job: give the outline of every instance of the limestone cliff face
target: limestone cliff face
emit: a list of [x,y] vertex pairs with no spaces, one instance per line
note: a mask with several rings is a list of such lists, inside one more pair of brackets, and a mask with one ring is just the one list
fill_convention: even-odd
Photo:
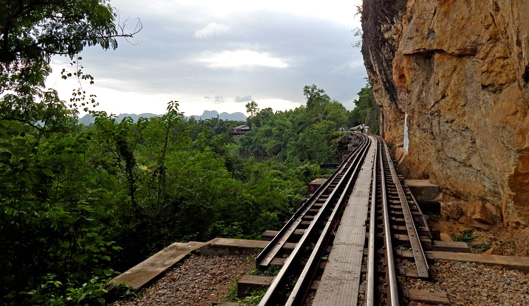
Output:
[[489,222],[502,222],[512,230],[529,227],[529,0],[363,0],[363,24],[364,38],[362,50],[375,95],[382,111],[381,125],[386,141],[397,144],[403,142],[404,118],[407,113],[409,146],[406,164],[410,178],[427,178],[439,184],[445,193],[465,200],[489,215]]

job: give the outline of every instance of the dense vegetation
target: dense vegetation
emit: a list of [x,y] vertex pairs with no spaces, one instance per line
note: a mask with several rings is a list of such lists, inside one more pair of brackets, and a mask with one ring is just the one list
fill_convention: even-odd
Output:
[[[314,85],[305,87],[306,105],[290,111],[275,112],[267,108],[259,110],[257,103],[248,104],[252,131],[237,140],[228,136],[233,127],[245,123],[215,119],[201,121],[184,119],[176,102],[169,102],[166,115],[136,121],[129,118],[119,121],[103,112],[92,112],[97,121],[91,126],[78,125],[77,108],[88,108],[83,90],[77,91],[69,103],[60,100],[56,92],[43,86],[43,81],[50,71],[49,58],[63,54],[74,57],[87,45],[99,45],[105,48],[116,47],[115,37],[126,35],[117,32],[112,9],[105,0],[45,1],[7,1],[0,16],[0,73],[0,266],[0,293],[2,305],[53,305],[104,304],[102,285],[116,274],[175,241],[206,240],[215,237],[233,237],[256,238],[266,229],[277,228],[291,215],[305,195],[307,181],[324,174],[317,164],[339,161],[343,133],[339,128],[354,124],[350,113]],[[90,80],[80,69],[70,75]]]
[[[0,118],[2,147],[0,155],[0,243],[5,247],[0,250],[0,261],[5,270],[1,277],[3,302],[21,304],[54,304],[84,302],[100,297],[99,285],[114,274],[112,269],[123,270],[174,241],[205,240],[218,236],[256,238],[266,229],[277,228],[291,215],[306,192],[306,183],[322,173],[317,162],[334,162],[339,155],[336,146],[341,136],[334,122],[324,120],[309,124],[302,120],[292,121],[295,115],[311,121],[305,106],[292,111],[271,114],[266,110],[260,111],[251,121],[268,116],[251,132],[236,140],[227,135],[238,122],[211,119],[204,121],[184,120],[178,111],[176,102],[171,102],[165,116],[139,120],[135,124],[130,118],[119,122],[104,113],[95,113],[96,123],[90,126],[77,125],[75,112],[63,107],[61,115],[53,114],[53,126],[48,126],[49,116],[42,114],[33,123],[9,119],[2,113]],[[266,157],[259,163],[254,157],[241,158],[238,151],[250,152],[245,143],[267,146],[271,143],[280,143],[275,151],[265,150]],[[294,116],[283,124],[291,128],[274,132],[285,116]],[[298,143],[289,141],[287,136],[299,131]],[[305,150],[310,152],[289,153],[283,150]]]
[[380,110],[375,100],[372,89],[371,85],[368,81],[366,85],[358,94],[359,98],[355,102],[355,108],[349,114],[349,122],[354,126],[364,124],[370,126],[369,132],[375,134],[379,134],[379,114]]
[[253,114],[247,119],[252,131],[242,137],[240,150],[242,154],[263,158],[271,158],[277,161],[294,162],[300,161],[305,162],[329,163],[340,159],[340,150],[345,150],[345,144],[340,142],[344,133],[339,131],[341,127],[344,131],[348,123],[348,112],[341,103],[331,100],[324,91],[314,85],[304,87],[304,92],[307,99],[307,104],[293,110],[273,112],[270,108],[259,110],[255,102],[250,103],[247,108],[253,104]]

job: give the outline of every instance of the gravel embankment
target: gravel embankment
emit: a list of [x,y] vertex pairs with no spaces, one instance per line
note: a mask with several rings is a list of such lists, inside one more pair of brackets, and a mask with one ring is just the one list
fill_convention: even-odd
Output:
[[529,305],[529,273],[509,269],[499,266],[495,266],[466,262],[444,261],[437,261],[431,267],[433,277],[431,281],[426,281],[414,279],[408,279],[407,285],[409,289],[414,289],[427,290],[431,292],[446,292],[452,305]]
[[164,306],[169,305],[209,305],[213,302],[225,301],[230,289],[230,285],[236,283],[235,277],[240,277],[248,273],[254,266],[253,257],[237,255],[225,256],[205,256],[195,255],[188,258],[180,264],[170,270],[161,278],[143,291],[143,297],[132,301],[119,301],[113,304],[117,306],[156,305]]
[[[143,291],[143,297],[132,301],[117,301],[114,306],[161,305],[210,305],[214,302],[226,301],[231,284],[236,284],[235,278],[247,274],[254,266],[254,258],[246,256],[207,256],[193,255],[169,271],[161,278]],[[509,269],[498,266],[493,266],[466,262],[444,261],[438,261],[431,265],[432,279],[428,281],[410,278],[406,279],[407,289],[417,289],[435,292],[446,292],[452,305],[529,305],[529,273]],[[425,305],[412,302],[410,305]]]

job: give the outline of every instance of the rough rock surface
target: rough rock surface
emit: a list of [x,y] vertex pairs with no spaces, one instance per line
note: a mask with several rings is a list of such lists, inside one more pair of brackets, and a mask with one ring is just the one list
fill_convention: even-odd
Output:
[[427,178],[440,185],[444,193],[466,201],[469,207],[463,208],[464,213],[475,217],[487,224],[501,222],[512,232],[529,227],[529,19],[526,15],[529,10],[529,0],[365,0],[363,6],[363,23],[364,38],[362,50],[376,99],[381,107],[381,125],[386,141],[396,144],[404,143],[404,122],[407,114],[409,146],[405,167],[410,178]]

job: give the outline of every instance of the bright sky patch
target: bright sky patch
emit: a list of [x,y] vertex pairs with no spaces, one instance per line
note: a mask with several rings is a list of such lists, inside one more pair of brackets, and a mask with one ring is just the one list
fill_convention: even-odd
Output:
[[207,63],[210,68],[234,68],[241,67],[260,66],[276,68],[285,68],[289,65],[281,59],[273,57],[269,53],[246,50],[238,50],[236,51],[225,51],[207,56],[202,59],[202,61]]
[[206,38],[218,35],[227,32],[229,28],[226,25],[213,22],[214,23],[210,23],[203,28],[195,32],[194,37],[200,39]]

